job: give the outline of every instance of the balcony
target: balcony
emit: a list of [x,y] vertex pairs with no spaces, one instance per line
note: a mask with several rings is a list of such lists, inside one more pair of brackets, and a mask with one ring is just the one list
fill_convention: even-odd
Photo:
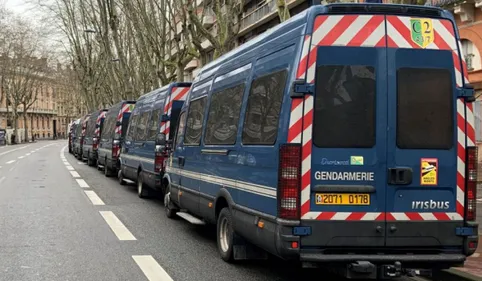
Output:
[[202,13],[202,23],[205,28],[208,28],[212,27],[215,22],[216,18],[215,14],[214,13],[211,9],[204,9],[204,10]]
[[189,71],[198,67],[199,65],[199,61],[196,59],[191,60],[189,63],[188,63],[184,69],[185,71]]
[[[206,50],[211,48],[212,46],[211,42],[207,39],[204,39],[201,43],[202,48]],[[218,27],[217,25],[213,25],[209,30],[211,34],[215,37],[218,35]]]
[[[31,108],[27,110],[27,113],[34,114],[44,114],[55,115],[57,114],[57,110],[49,109],[33,108]],[[0,107],[0,113],[5,113],[7,112],[7,108],[3,107]],[[19,113],[23,113],[23,108],[20,108],[16,111]],[[13,109],[9,108],[9,112],[13,111],[11,110]]]
[[247,31],[249,28],[253,28],[255,24],[260,23],[262,20],[267,18],[277,13],[277,9],[276,0],[271,0],[266,2],[266,4],[265,4],[253,11],[248,14],[244,15],[240,21],[240,28],[239,33],[243,33]]

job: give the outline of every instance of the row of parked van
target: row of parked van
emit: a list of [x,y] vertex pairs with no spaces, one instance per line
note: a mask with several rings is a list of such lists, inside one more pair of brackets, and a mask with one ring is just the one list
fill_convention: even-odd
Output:
[[441,269],[461,263],[476,250],[478,241],[476,215],[477,150],[474,146],[472,102],[473,90],[465,79],[460,47],[453,17],[446,11],[431,7],[364,3],[348,4],[315,5],[203,67],[192,83],[174,83],[144,95],[136,101],[123,101],[111,108],[86,115],[72,124],[69,150],[77,157],[103,170],[107,176],[117,173],[120,183],[136,182],[139,197],[147,197],[153,188],[162,191],[166,213],[169,218],[181,217],[193,224],[216,223],[218,250],[225,261],[265,257],[267,252],[285,259],[299,261],[308,266],[329,266],[352,278],[396,277],[414,268]]
[[172,83],[166,86],[141,96],[137,101],[122,101],[107,109],[102,109],[86,115],[76,120],[70,125],[69,142],[69,151],[78,159],[86,162],[90,166],[94,166],[103,171],[107,177],[115,175],[119,178],[119,182],[123,185],[127,182],[136,182],[138,186],[139,197],[148,197],[150,190],[161,190],[161,181],[165,168],[167,152],[167,143],[173,138],[170,132],[177,124],[177,118],[192,83]]

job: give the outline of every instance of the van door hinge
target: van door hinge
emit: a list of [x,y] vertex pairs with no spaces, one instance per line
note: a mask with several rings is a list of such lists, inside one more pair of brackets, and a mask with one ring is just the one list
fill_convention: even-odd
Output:
[[314,89],[314,84],[308,83],[307,83],[303,80],[298,80],[293,83],[293,87],[290,95],[292,98],[301,97],[302,97],[308,94],[309,95],[313,95],[314,93],[315,87]]
[[473,236],[475,235],[474,228],[472,227],[457,227],[456,230],[456,235],[459,236]]

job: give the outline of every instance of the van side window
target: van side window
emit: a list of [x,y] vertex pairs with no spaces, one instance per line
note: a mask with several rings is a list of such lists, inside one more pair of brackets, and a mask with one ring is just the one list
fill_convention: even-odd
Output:
[[158,109],[153,111],[149,121],[149,130],[147,138],[148,141],[155,141],[157,137],[157,135],[159,131],[159,125],[160,121],[161,109]]
[[203,142],[208,145],[234,145],[236,142],[240,113],[245,86],[244,83],[236,86],[213,93],[212,96],[208,116],[206,134]]
[[451,149],[453,145],[454,133],[454,102],[451,73],[446,69],[414,68],[400,68],[397,72],[397,146],[402,149]]
[[253,81],[251,85],[243,128],[242,140],[243,144],[254,145],[271,145],[275,143],[277,138],[279,118],[283,97],[287,76],[287,69],[259,77]]
[[371,66],[359,65],[322,65],[317,68],[316,77],[316,85],[314,105],[313,136],[313,142],[315,146],[323,148],[369,148],[374,146],[376,137],[375,133],[376,85],[375,68]]
[[187,126],[184,141],[184,145],[200,145],[200,142],[203,129],[203,123],[205,111],[206,97],[204,97],[190,102],[189,109],[187,117]]
[[180,115],[179,119],[178,128],[176,134],[175,142],[173,147],[176,148],[179,143],[180,139],[184,134],[185,129],[186,113],[184,112]]
[[136,140],[141,141],[142,141],[146,140],[146,136],[147,134],[146,130],[149,114],[150,113],[149,111],[145,111],[145,112],[141,114],[137,124],[137,135]]
[[135,115],[131,116],[132,121],[130,123],[128,129],[128,133],[126,139],[126,140],[131,141],[135,141],[135,137],[137,130],[137,122],[139,115]]

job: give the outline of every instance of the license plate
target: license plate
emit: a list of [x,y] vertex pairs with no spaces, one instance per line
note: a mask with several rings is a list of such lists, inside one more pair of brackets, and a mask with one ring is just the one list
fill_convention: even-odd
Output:
[[316,193],[316,204],[319,205],[370,205],[370,194],[354,194],[344,193],[340,194],[334,193]]

